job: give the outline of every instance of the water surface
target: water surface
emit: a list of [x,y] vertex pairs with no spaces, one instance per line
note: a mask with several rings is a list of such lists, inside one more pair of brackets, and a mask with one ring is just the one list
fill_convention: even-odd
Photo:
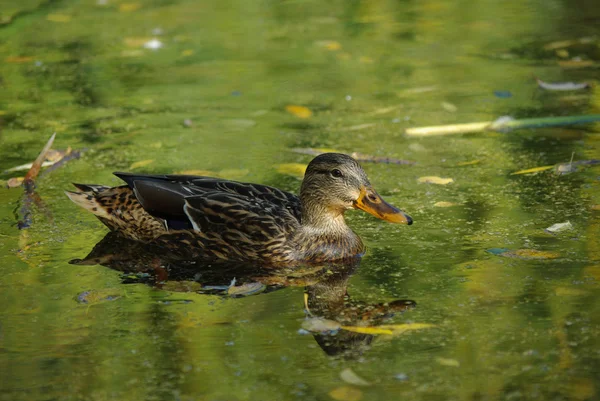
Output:
[[[533,76],[552,82],[594,80],[598,78],[600,5],[583,1],[333,1],[78,1],[0,1],[0,171],[32,161],[52,132],[58,132],[55,148],[81,150],[82,156],[39,178],[36,188],[52,217],[34,207],[31,228],[19,231],[16,224],[23,197],[22,189],[0,189],[0,399],[5,400],[483,400],[588,400],[600,398],[600,261],[600,168],[593,165],[563,176],[550,169],[533,175],[510,175],[527,168],[600,158],[597,125],[414,139],[402,134],[407,127],[494,120],[503,114],[518,118],[600,113],[597,88],[576,92],[547,92],[538,88]],[[427,323],[436,327],[394,336],[376,336],[336,351],[303,330],[305,282],[291,280],[257,295],[239,298],[182,291],[177,285],[157,287],[102,265],[72,265],[69,260],[85,257],[108,231],[99,221],[70,202],[62,193],[73,182],[119,185],[112,171],[167,173],[200,170],[232,179],[269,184],[297,193],[301,179],[278,168],[281,163],[306,164],[312,157],[291,151],[295,148],[327,148],[414,161],[414,165],[363,163],[376,189],[390,202],[406,210],[416,221],[411,227],[391,225],[360,212],[347,213],[349,223],[370,247],[360,266],[333,285],[364,306],[411,299],[417,306],[390,318],[386,324]],[[535,259],[488,253],[488,249],[543,251]],[[372,385],[363,387],[344,381],[339,374],[348,368]],[[424,175],[455,179],[451,185],[418,183]],[[570,221],[573,230],[555,234],[544,232],[551,224]],[[313,114],[304,119],[286,111],[286,105],[306,106]],[[3,173],[2,181],[25,173]],[[327,342],[344,342],[341,333]],[[453,203],[450,207],[433,206],[440,201]]]

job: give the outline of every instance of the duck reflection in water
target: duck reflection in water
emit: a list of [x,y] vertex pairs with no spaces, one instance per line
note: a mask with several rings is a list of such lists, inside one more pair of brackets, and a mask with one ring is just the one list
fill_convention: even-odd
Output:
[[261,269],[254,266],[226,263],[208,265],[206,260],[183,259],[180,254],[125,238],[117,233],[111,232],[104,237],[84,259],[74,259],[69,263],[77,265],[101,265],[124,273],[123,278],[124,283],[144,283],[171,291],[192,292],[238,297],[267,293],[291,286],[305,286],[304,307],[308,318],[322,323],[316,325],[326,326],[310,330],[318,344],[328,355],[335,356],[354,357],[360,355],[373,341],[374,335],[339,329],[343,327],[372,327],[382,323],[398,313],[414,308],[416,303],[410,300],[396,300],[392,302],[369,304],[352,299],[347,291],[348,281],[359,265],[360,258],[352,258],[341,263],[295,267],[291,269]]

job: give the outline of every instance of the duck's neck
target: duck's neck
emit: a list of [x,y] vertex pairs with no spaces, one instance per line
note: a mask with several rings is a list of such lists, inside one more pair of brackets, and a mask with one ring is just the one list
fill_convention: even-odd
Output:
[[312,230],[315,234],[320,233],[332,235],[339,234],[343,235],[348,233],[351,229],[347,225],[344,218],[344,210],[332,209],[322,205],[309,202],[303,202],[302,207],[302,227],[308,230]]
[[302,221],[301,226],[295,235],[296,239],[300,245],[299,249],[302,254],[301,258],[305,260],[324,261],[342,259],[350,257],[354,257],[364,253],[364,246],[361,240],[350,228],[346,223],[344,219],[344,210],[337,210],[327,209],[317,204],[312,204],[303,205],[302,214]]

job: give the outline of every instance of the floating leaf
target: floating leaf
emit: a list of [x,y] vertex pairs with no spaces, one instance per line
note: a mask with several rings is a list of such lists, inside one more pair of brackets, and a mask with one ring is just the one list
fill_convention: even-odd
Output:
[[560,253],[549,251],[543,251],[531,249],[520,249],[522,250],[510,251],[502,255],[504,256],[515,257],[525,259],[555,259],[560,257]]
[[463,166],[466,166],[475,165],[480,163],[480,160],[471,160],[473,161],[460,162],[455,165],[461,167]]
[[119,12],[132,12],[137,10],[143,6],[139,3],[123,3],[119,5]]
[[454,179],[450,178],[443,178],[436,176],[423,176],[425,177],[420,177],[418,180],[419,183],[428,183],[442,185],[446,185],[454,182]]
[[444,358],[439,357],[435,359],[439,364],[443,366],[456,367],[460,367],[460,362],[454,359]]
[[447,102],[442,102],[441,105],[443,109],[449,112],[453,113],[457,111],[458,111],[458,107],[455,105],[451,103]]
[[154,159],[147,159],[149,160],[144,160],[132,163],[130,167],[130,169],[134,169],[147,166],[153,163],[154,161]]
[[444,201],[439,201],[441,202],[437,202],[432,206],[437,207],[441,207],[443,208],[457,206],[458,204],[450,202]]
[[589,60],[578,60],[574,59],[576,60],[570,60],[558,61],[558,65],[563,68],[568,69],[573,69],[582,68],[593,67],[597,64],[593,61]]
[[142,47],[148,42],[153,39],[152,38],[146,37],[129,37],[123,39],[125,45],[129,47]]
[[408,324],[382,325],[376,327],[383,329],[391,330],[394,336],[400,335],[410,331],[414,331],[419,330],[436,327],[436,326],[432,324],[422,323],[410,323]]
[[359,326],[341,326],[341,328],[345,330],[362,334],[380,335],[383,334],[392,335],[393,331],[389,329],[384,329],[379,327],[365,326],[367,327]]
[[331,51],[335,51],[339,50],[343,47],[342,46],[339,42],[331,40],[323,40],[315,42],[317,45]]
[[302,328],[308,331],[313,332],[329,332],[339,330],[342,326],[336,321],[319,318],[309,318],[304,320],[302,324]]
[[362,399],[363,395],[362,391],[358,389],[348,386],[341,386],[329,392],[329,396],[335,400],[340,401],[359,401]]
[[279,173],[284,174],[291,175],[297,177],[303,177],[306,170],[307,165],[302,164],[298,163],[287,163],[283,164],[279,164],[275,166]]
[[313,113],[312,112],[309,108],[303,106],[295,105],[287,105],[285,108],[286,111],[296,116],[297,117],[305,119],[311,117]]
[[353,370],[349,368],[345,368],[340,374],[340,378],[347,383],[359,386],[369,386],[372,384],[371,383],[358,376]]
[[181,54],[183,57],[187,57],[192,55],[194,54],[194,50],[188,49],[186,49],[182,51]]
[[46,18],[48,21],[61,23],[65,23],[70,21],[71,20],[71,16],[70,15],[58,14],[48,14]]
[[567,222],[561,223],[557,223],[545,229],[545,231],[552,233],[557,233],[559,232],[573,229],[573,228],[572,224],[568,221]]
[[554,165],[550,165],[548,166],[544,166],[527,169],[524,170],[520,170],[511,174],[511,175],[515,175],[528,174],[535,173],[547,170],[554,168]]
[[9,56],[5,58],[5,61],[8,63],[22,63],[31,62],[35,59],[33,57],[25,56]]
[[400,95],[409,95],[420,94],[437,90],[437,86],[428,86],[424,87],[421,87],[411,88],[403,90],[398,93]]
[[[13,167],[4,171],[4,173],[19,171],[24,170],[28,170],[32,167],[33,163],[27,163],[25,164]],[[47,161],[42,163],[41,167],[47,167],[51,166],[56,163],[51,161]]]
[[377,109],[369,114],[370,115],[379,115],[388,113],[396,110],[402,107],[402,105],[395,105],[397,106],[393,106],[382,108]]
[[8,188],[13,188],[21,186],[24,180],[24,177],[14,177],[7,180],[6,184]]
[[543,81],[538,78],[536,78],[539,87],[546,90],[553,91],[569,91],[587,89],[591,87],[589,83],[585,82],[578,83],[572,82],[566,82],[552,83]]

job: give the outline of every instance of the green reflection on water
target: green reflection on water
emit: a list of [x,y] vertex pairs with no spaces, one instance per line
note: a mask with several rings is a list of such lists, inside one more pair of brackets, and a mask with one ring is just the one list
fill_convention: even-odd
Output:
[[[493,120],[503,114],[521,117],[598,113],[598,92],[541,93],[531,75],[550,81],[594,80],[600,58],[598,42],[570,44],[560,52],[543,48],[549,43],[598,35],[599,6],[584,2],[440,2],[331,2],[287,1],[237,2],[151,1],[136,2],[0,1],[0,159],[0,171],[33,160],[52,131],[58,132],[55,148],[85,149],[84,155],[38,180],[38,191],[53,213],[53,222],[36,210],[32,229],[19,232],[14,225],[21,191],[0,189],[0,306],[0,399],[246,400],[329,399],[328,392],[345,384],[338,375],[347,367],[374,384],[360,389],[364,399],[595,399],[598,395],[600,214],[591,207],[600,204],[598,166],[560,177],[548,171],[532,176],[509,176],[513,171],[563,162],[599,158],[597,127],[411,140],[401,136],[405,127]],[[351,298],[372,304],[399,299],[415,299],[418,307],[392,319],[437,324],[436,328],[388,339],[378,336],[363,353],[345,357],[328,357],[311,335],[298,334],[304,316],[302,287],[291,287],[241,299],[168,291],[141,284],[123,284],[118,273],[105,267],[68,265],[69,260],[85,256],[106,231],[92,216],[73,206],[62,193],[73,182],[118,184],[111,171],[128,170],[135,161],[154,160],[137,172],[174,172],[199,169],[297,191],[299,179],[276,172],[278,163],[307,163],[311,157],[290,152],[293,147],[324,147],[417,161],[415,166],[364,164],[372,182],[386,199],[407,211],[416,221],[412,227],[391,226],[358,212],[349,216],[350,223],[371,249],[347,284]],[[559,259],[530,261],[487,254],[489,248],[536,249],[560,253]],[[87,305],[76,302],[80,293],[95,290],[120,295],[119,299]],[[443,187],[417,183],[418,176],[454,177],[455,183]],[[542,229],[565,220],[573,223],[574,231],[552,236]],[[307,106],[315,114],[302,120],[284,111],[289,104]],[[574,56],[596,64],[586,68],[560,68]],[[157,50],[144,49],[142,44],[155,37],[165,45]],[[447,209],[432,206],[440,200],[458,204]],[[494,91],[510,91],[510,98],[494,97]]]

